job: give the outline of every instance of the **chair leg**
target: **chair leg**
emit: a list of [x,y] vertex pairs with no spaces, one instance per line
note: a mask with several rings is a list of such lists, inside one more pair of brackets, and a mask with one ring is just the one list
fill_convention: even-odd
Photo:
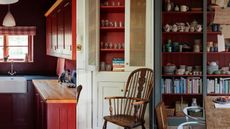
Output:
[[103,129],[107,129],[107,121],[105,120],[104,122]]
[[146,129],[143,123],[142,125],[142,129]]

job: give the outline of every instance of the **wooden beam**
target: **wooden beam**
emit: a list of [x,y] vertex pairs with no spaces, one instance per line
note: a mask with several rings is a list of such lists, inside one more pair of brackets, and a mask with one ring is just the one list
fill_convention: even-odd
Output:
[[61,4],[63,0],[57,0],[45,14],[44,16],[46,17],[54,10]]

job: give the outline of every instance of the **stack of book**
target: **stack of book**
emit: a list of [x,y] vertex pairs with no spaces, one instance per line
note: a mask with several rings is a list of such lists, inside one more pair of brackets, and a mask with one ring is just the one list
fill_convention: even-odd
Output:
[[222,94],[229,94],[230,92],[230,80],[223,80],[223,78],[217,79],[219,78],[215,78],[213,79],[207,79],[207,93]]
[[162,79],[161,83],[162,89],[161,88],[162,93],[166,93],[171,94],[173,93],[178,94],[195,94],[202,93],[202,79],[198,77],[191,77],[193,78],[188,78],[172,79]]
[[125,67],[124,62],[124,58],[113,58],[112,61],[113,71],[124,71],[124,65]]

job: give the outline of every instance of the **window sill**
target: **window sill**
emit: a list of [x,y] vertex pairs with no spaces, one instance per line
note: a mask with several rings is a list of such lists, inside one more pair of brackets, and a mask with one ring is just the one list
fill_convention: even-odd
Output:
[[[33,61],[24,61],[14,60],[13,63],[33,63]],[[12,61],[6,61],[0,60],[0,63],[6,63],[7,64],[8,63],[12,63]]]

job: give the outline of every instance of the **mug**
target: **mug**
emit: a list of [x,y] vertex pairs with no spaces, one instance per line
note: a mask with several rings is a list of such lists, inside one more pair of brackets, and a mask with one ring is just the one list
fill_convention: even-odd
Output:
[[180,7],[180,11],[183,12],[187,12],[189,9],[189,7],[185,5],[181,5]]

